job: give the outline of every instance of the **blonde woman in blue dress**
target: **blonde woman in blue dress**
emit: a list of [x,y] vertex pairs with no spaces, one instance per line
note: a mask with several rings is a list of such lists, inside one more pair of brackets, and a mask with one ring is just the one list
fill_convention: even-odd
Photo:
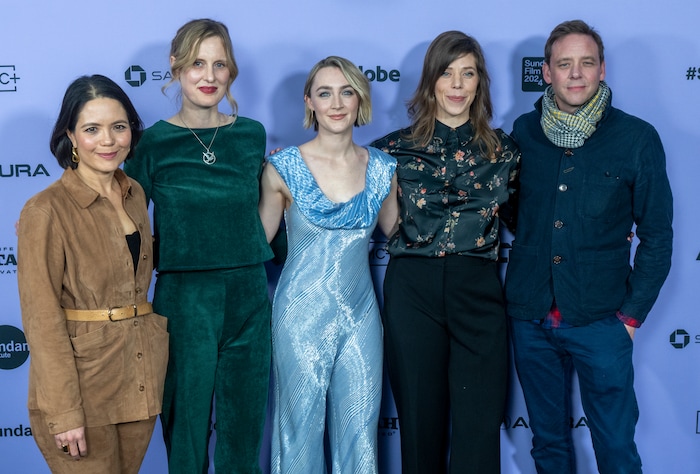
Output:
[[[368,244],[376,225],[388,236],[394,232],[398,213],[394,159],[377,149],[359,146],[353,142],[353,127],[368,123],[371,117],[369,82],[359,69],[346,59],[332,56],[317,63],[310,72],[304,89],[305,127],[313,126],[317,133],[314,139],[297,147],[289,147],[270,157],[263,173],[260,213],[269,242],[274,236],[284,215],[288,242],[288,255],[279,280],[273,303],[272,334],[274,385],[274,407],[271,473],[377,473],[377,429],[381,398],[383,357],[381,320],[369,268]],[[330,452],[324,450],[324,437],[327,433]]]

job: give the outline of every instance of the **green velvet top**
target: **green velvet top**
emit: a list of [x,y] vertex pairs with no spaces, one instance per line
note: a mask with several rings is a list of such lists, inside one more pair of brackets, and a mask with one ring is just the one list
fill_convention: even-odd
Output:
[[[210,150],[217,156],[213,164],[204,163],[202,156],[205,150],[189,129],[159,121],[145,131],[131,159],[125,163],[125,172],[140,183],[146,194],[147,201],[152,200],[157,258],[156,264],[159,271],[184,271],[232,268],[261,263],[273,257],[258,214],[259,180],[265,156],[266,136],[264,128],[259,122],[239,116],[233,124],[220,127]],[[215,129],[192,129],[207,146],[211,142]]]

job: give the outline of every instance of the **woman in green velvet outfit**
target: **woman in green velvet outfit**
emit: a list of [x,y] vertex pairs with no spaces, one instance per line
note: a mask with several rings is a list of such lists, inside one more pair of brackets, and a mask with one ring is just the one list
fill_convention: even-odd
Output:
[[[168,318],[170,335],[170,360],[166,380],[162,419],[170,473],[206,473],[213,401],[215,405],[216,446],[214,460],[216,473],[260,473],[259,458],[268,389],[270,354],[270,308],[264,262],[273,257],[258,215],[259,179],[265,154],[266,134],[261,123],[237,115],[237,106],[229,90],[238,72],[227,27],[215,20],[192,20],[180,28],[172,42],[170,56],[173,81],[180,84],[181,108],[173,117],[158,122],[145,131],[134,157],[126,167],[126,172],[140,183],[153,204],[158,276],[155,289],[154,309]],[[217,107],[225,95],[232,108],[232,116],[220,113]]]

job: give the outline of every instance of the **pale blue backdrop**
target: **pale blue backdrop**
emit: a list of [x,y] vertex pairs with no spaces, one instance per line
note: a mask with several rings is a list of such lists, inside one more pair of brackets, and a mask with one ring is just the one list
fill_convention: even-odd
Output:
[[[697,317],[697,304],[700,243],[697,206],[700,171],[700,77],[700,24],[695,0],[591,0],[585,3],[550,0],[510,1],[337,0],[288,2],[282,0],[185,2],[174,0],[104,2],[31,0],[0,2],[0,349],[16,338],[11,327],[22,329],[16,282],[16,240],[14,224],[25,201],[59,177],[61,172],[48,148],[48,138],[66,86],[80,74],[107,74],[128,91],[147,125],[176,112],[177,98],[159,92],[167,78],[169,41],[179,26],[192,18],[213,17],[229,25],[241,74],[232,88],[242,114],[261,121],[268,131],[268,149],[304,142],[310,134],[301,127],[303,114],[302,89],[306,73],[315,62],[328,55],[343,55],[362,67],[373,81],[374,122],[356,131],[357,142],[365,143],[407,123],[404,104],[416,85],[427,44],[442,30],[460,29],[476,37],[484,47],[491,75],[495,114],[493,124],[509,132],[515,117],[530,110],[539,93],[522,89],[537,88],[536,82],[523,83],[533,71],[523,71],[523,58],[539,58],[549,31],[562,20],[582,18],[600,30],[606,44],[607,74],[615,105],[656,125],[666,148],[669,174],[675,197],[675,228],[673,269],[652,313],[635,338],[636,385],[641,413],[636,437],[647,473],[700,473],[700,387],[697,361],[700,356],[700,322]],[[22,351],[0,351],[0,473],[48,473],[32,438],[25,406],[28,362],[21,363]],[[513,378],[508,414],[502,429],[503,473],[535,473],[529,454],[531,431],[517,381]],[[398,450],[400,429],[388,388],[379,428],[382,473],[400,473]],[[581,473],[596,472],[584,413],[575,399],[573,426]],[[167,472],[163,445],[158,426],[141,472],[159,474]],[[370,254],[379,285],[387,257],[379,241]]]

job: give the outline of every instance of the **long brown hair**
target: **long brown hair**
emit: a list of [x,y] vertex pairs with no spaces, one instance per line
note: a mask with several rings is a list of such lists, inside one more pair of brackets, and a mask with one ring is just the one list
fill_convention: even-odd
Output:
[[435,119],[437,111],[437,104],[435,96],[435,85],[442,74],[453,61],[465,55],[472,54],[475,59],[479,81],[477,92],[471,107],[469,116],[475,131],[475,139],[480,145],[484,153],[490,158],[500,146],[499,139],[490,125],[493,113],[490,92],[490,80],[486,67],[484,55],[478,42],[473,38],[459,31],[447,31],[437,36],[430,45],[426,53],[420,81],[415,93],[408,103],[408,113],[412,121],[410,139],[419,146],[426,146],[432,138],[435,128]]

